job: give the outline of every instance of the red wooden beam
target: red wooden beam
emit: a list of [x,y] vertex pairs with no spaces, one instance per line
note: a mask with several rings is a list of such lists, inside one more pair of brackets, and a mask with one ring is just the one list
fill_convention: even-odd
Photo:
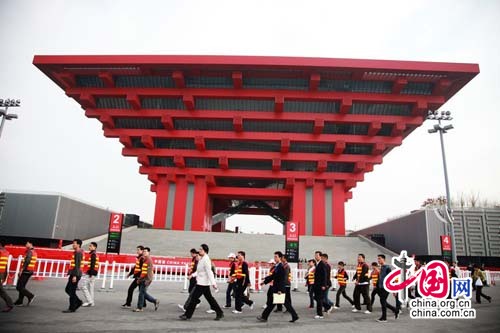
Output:
[[372,155],[378,155],[382,154],[385,149],[386,149],[386,145],[382,143],[375,143],[372,150]]
[[148,156],[144,155],[140,155],[139,157],[138,155],[138,163],[143,165],[145,166],[149,166],[150,164]]
[[323,132],[324,124],[325,123],[323,119],[315,119],[314,122],[313,133],[316,134],[321,134]]
[[211,187],[212,186],[216,186],[216,184],[215,177],[211,175],[206,175],[205,178],[205,180],[207,184],[207,186]]
[[142,135],[141,137],[141,141],[144,146],[149,149],[153,149],[154,147],[154,140],[152,136],[150,135]]
[[[273,141],[280,142],[283,137],[283,133],[267,132],[244,132],[238,133],[226,131],[184,130],[166,131],[162,129],[105,129],[103,134],[107,137],[118,137],[122,135],[128,135],[133,137],[137,137],[146,134],[156,138],[191,138],[202,135],[205,139],[232,140],[265,141]],[[340,141],[347,143],[357,143],[361,144],[380,143],[397,146],[402,144],[402,137],[379,136],[371,137],[364,135],[330,134],[319,134],[319,135],[303,133],[287,133],[288,139],[298,142],[313,142],[330,143]]]
[[395,94],[400,94],[401,92],[405,87],[408,83],[408,80],[403,78],[398,78],[394,83],[392,89],[392,93]]
[[368,135],[370,136],[374,136],[379,132],[382,127],[382,123],[380,121],[376,121],[369,124]]
[[[271,121],[295,121],[300,122],[318,118],[322,119],[326,122],[330,122],[343,124],[358,123],[363,124],[375,122],[387,123],[388,124],[403,121],[410,125],[410,124],[418,126],[422,123],[422,116],[401,116],[379,115],[346,114],[320,113],[311,113],[285,112],[278,114],[271,112],[259,112],[245,111],[242,115],[248,120]],[[142,109],[132,113],[127,109],[104,109],[86,108],[86,115],[89,117],[98,116],[103,113],[107,113],[115,117],[126,117],[155,118],[165,115],[166,110],[150,109]],[[218,120],[234,118],[234,113],[226,111],[206,110],[194,110],[188,113],[183,110],[168,110],[168,116],[177,119],[214,119]]]
[[205,141],[203,137],[199,136],[198,136],[194,138],[195,144],[196,149],[199,151],[204,151],[206,148]]
[[428,108],[429,107],[427,102],[423,100],[417,100],[416,103],[413,104],[412,112],[412,116],[418,116],[423,117],[421,116],[426,116],[425,112],[427,112]]
[[93,95],[92,95],[88,93],[83,93],[79,95],[79,103],[83,106],[81,107],[88,108],[86,107],[94,108],[96,107],[96,103]]
[[315,161],[324,160],[328,162],[342,162],[346,163],[365,162],[377,164],[382,163],[382,157],[378,156],[357,154],[342,154],[338,155],[319,153],[308,153],[290,152],[284,155],[280,152],[239,151],[209,150],[204,151],[189,149],[179,149],[157,148],[153,150],[142,148],[123,148],[121,153],[125,156],[138,156],[144,154],[154,157],[172,157],[176,155],[180,155],[189,158],[217,158],[221,156],[225,156],[230,159],[249,160],[272,160],[277,159],[291,161]]
[[185,168],[185,160],[183,156],[177,155],[173,158],[174,165],[179,168]]
[[123,136],[119,137],[119,142],[123,144],[125,147],[126,148],[131,148],[132,146],[131,138],[128,136]]
[[185,88],[185,83],[184,76],[182,71],[175,71],[172,73],[172,77],[175,83],[175,86],[178,88]]
[[141,107],[141,101],[138,95],[136,94],[127,94],[126,99],[127,101],[134,110],[139,110]]
[[319,160],[317,164],[317,172],[321,173],[326,171],[327,167],[327,161],[325,160]]
[[435,85],[433,89],[433,95],[445,95],[449,88],[451,87],[452,83],[449,79],[440,79]]
[[55,73],[53,74],[63,85],[65,89],[76,87],[76,76],[72,73],[67,72],[63,72],[61,73]]
[[195,101],[193,96],[191,95],[184,95],[183,98],[183,102],[187,110],[194,110],[195,108]]
[[275,171],[279,171],[281,167],[281,160],[279,158],[276,158],[272,159],[272,170]]
[[391,136],[395,137],[399,137],[402,135],[406,128],[406,124],[402,122],[397,122],[399,123],[394,124],[391,132]]
[[317,90],[319,86],[321,77],[320,74],[316,73],[314,73],[310,75],[309,86],[309,90],[312,91],[317,91]]
[[208,189],[208,194],[213,197],[230,197],[234,198],[243,199],[262,198],[268,200],[272,200],[287,199],[292,197],[292,191],[287,189],[279,189],[257,188],[251,188],[253,189],[238,187],[213,187]]
[[284,105],[284,97],[282,96],[276,96],[275,99],[275,106],[274,108],[275,112],[281,113],[283,111]]
[[242,132],[243,130],[243,121],[242,117],[238,116],[237,116],[233,118],[233,127],[234,131],[238,132]]
[[103,82],[105,87],[107,88],[111,88],[115,86],[115,84],[113,76],[109,71],[104,71],[106,72],[100,72],[98,75],[98,76],[102,81]]
[[281,141],[281,150],[280,148],[281,153],[285,154],[289,152],[290,146],[290,139],[286,138],[282,138]]
[[325,180],[329,179],[342,180],[346,180],[350,179],[358,181],[362,181],[364,179],[363,174],[325,172],[321,174],[317,174],[316,172],[298,171],[283,171],[275,172],[271,170],[251,170],[211,168],[184,168],[184,169],[173,167],[145,167],[143,166],[138,169],[141,174],[175,175],[184,175],[191,174],[194,176],[202,176],[211,175],[215,177],[240,178],[248,178],[250,175],[252,178],[263,179],[285,179],[289,178],[302,179],[312,179]]
[[220,156],[218,160],[219,168],[225,170],[229,168],[228,156]]
[[115,126],[113,118],[111,116],[104,114],[105,115],[101,115],[99,119],[104,126],[108,128],[114,128]]
[[352,106],[352,98],[351,98],[346,97],[341,100],[339,112],[341,114],[345,114],[349,113],[350,109]]
[[343,154],[343,153],[345,149],[346,145],[345,141],[336,141],[334,147],[334,154],[337,155]]
[[169,115],[163,115],[165,114],[161,115],[161,122],[164,128],[168,130],[172,130],[176,127],[174,127],[174,123],[172,117]]
[[354,167],[354,171],[352,172],[357,173],[362,172],[364,171],[366,167],[366,163],[362,161],[358,162],[356,162]]
[[239,89],[243,88],[243,76],[242,72],[238,71],[234,71],[236,72],[232,72],[233,86],[235,89]]

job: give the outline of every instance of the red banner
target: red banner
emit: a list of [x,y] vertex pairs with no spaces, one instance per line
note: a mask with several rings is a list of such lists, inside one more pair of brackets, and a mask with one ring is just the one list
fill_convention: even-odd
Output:
[[117,213],[112,213],[110,216],[109,232],[121,232],[122,228],[123,218],[123,214]]
[[299,236],[298,223],[296,222],[288,221],[286,225],[286,241],[297,241],[299,240]]
[[441,240],[441,245],[442,251],[451,251],[451,240],[449,235],[442,235],[440,236]]

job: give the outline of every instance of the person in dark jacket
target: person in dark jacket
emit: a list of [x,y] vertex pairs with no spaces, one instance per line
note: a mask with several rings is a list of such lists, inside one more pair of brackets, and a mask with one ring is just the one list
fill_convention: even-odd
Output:
[[368,314],[371,313],[372,309],[369,292],[369,265],[365,262],[365,258],[364,254],[358,254],[358,264],[356,269],[356,273],[353,278],[355,282],[355,287],[353,295],[355,305],[355,309],[352,310],[352,312],[357,312],[361,310],[360,296],[363,295],[364,304],[367,304],[367,309],[364,313]]
[[328,307],[325,307],[325,311],[328,311],[328,309],[332,308],[334,304],[328,297],[329,291],[332,286],[331,279],[331,267],[329,263],[328,262],[328,254],[324,253],[321,254],[321,259],[325,265],[326,271],[327,283],[327,287],[324,292],[324,297],[323,304],[328,304]]
[[327,268],[325,264],[321,259],[321,252],[316,250],[315,255],[315,259],[317,262],[315,270],[314,281],[314,291],[316,303],[316,314],[315,319],[323,319],[323,308],[325,308],[328,314],[332,308],[328,303],[324,303],[324,298],[325,292],[328,286]]
[[84,251],[81,249],[82,241],[81,239],[73,239],[73,246],[74,252],[71,259],[70,268],[68,272],[68,276],[69,276],[65,291],[69,296],[69,308],[61,312],[65,313],[71,313],[76,311],[84,303],[77,297],[76,291],[78,283],[82,276],[82,270],[84,258]]
[[89,245],[89,257],[88,269],[86,273],[82,278],[81,288],[85,301],[82,305],[84,307],[90,307],[94,306],[94,285],[95,279],[99,272],[99,258],[96,252],[97,247],[97,243],[91,242]]
[[248,305],[253,310],[253,302],[244,296],[245,290],[250,287],[249,271],[247,262],[245,260],[246,253],[243,251],[238,251],[237,256],[238,261],[236,263],[232,268],[233,269],[230,273],[235,279],[234,289],[235,295],[235,310],[232,311],[233,313],[238,314],[242,313],[242,308],[243,304]]
[[31,241],[27,241],[25,247],[26,245],[26,251],[22,262],[22,266],[19,274],[17,283],[16,288],[19,293],[18,298],[14,303],[17,306],[23,306],[24,297],[27,297],[28,301],[27,306],[29,306],[33,301],[36,296],[26,289],[27,284],[34,272],[35,265],[37,260],[37,256],[36,252],[33,247],[33,243]]
[[397,320],[399,313],[399,309],[386,302],[389,295],[389,293],[384,287],[384,282],[387,276],[391,271],[391,267],[385,264],[385,255],[379,254],[377,259],[380,267],[376,288],[378,289],[379,296],[382,309],[382,316],[376,321],[381,322],[387,322],[386,312],[388,307],[394,314]]
[[[268,284],[272,281],[272,286],[270,286],[268,291],[266,307],[262,313],[257,319],[262,322],[266,322],[275,305],[273,301],[273,293],[282,294],[286,292],[286,282],[287,278],[285,270],[282,263],[283,253],[277,250],[274,254],[274,259],[276,264],[272,273],[272,274],[267,276],[261,284],[261,285]],[[289,322],[294,322],[299,319],[298,315],[292,306],[290,300],[287,300],[285,296],[285,301],[284,305],[287,311],[291,314],[292,318]]]

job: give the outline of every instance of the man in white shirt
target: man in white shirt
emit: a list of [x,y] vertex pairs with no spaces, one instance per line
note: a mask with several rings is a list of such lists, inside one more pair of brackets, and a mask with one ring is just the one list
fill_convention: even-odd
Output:
[[210,305],[210,308],[216,312],[216,318],[213,320],[220,320],[223,316],[223,312],[215,299],[212,295],[209,287],[212,286],[218,291],[212,267],[211,261],[208,255],[209,249],[208,245],[202,243],[199,250],[199,254],[201,258],[198,263],[197,270],[192,276],[196,276],[197,283],[193,292],[191,300],[184,314],[179,317],[182,320],[189,320],[192,316],[202,294]]

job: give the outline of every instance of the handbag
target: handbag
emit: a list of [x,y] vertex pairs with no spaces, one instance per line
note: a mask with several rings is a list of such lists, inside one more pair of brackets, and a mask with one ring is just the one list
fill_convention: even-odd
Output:
[[273,293],[273,304],[284,304],[285,300],[285,293],[277,294],[279,293]]
[[483,286],[483,284],[481,278],[477,278],[475,284],[475,286]]

